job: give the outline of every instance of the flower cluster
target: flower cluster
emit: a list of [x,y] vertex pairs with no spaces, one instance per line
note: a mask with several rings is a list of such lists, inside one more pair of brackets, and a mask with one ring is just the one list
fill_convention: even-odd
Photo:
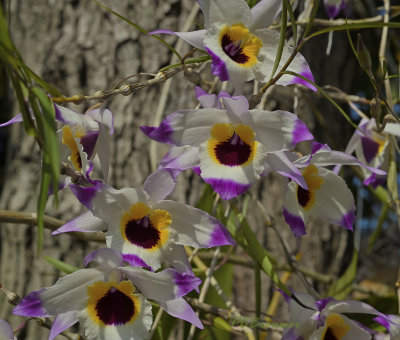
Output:
[[[223,81],[229,81],[235,89],[235,96],[223,91],[218,94],[209,94],[199,87],[194,90],[202,108],[179,110],[166,115],[159,126],[141,126],[141,131],[152,140],[170,145],[170,149],[160,162],[158,170],[148,176],[142,187],[116,189],[108,183],[109,159],[107,138],[113,133],[113,114],[107,109],[94,109],[83,114],[55,105],[55,117],[61,127],[57,132],[61,161],[74,173],[82,177],[84,181],[75,181],[69,176],[61,176],[59,188],[68,188],[88,211],[63,225],[53,235],[72,231],[105,233],[106,246],[87,255],[84,261],[85,267],[59,279],[54,285],[29,293],[14,309],[15,314],[34,317],[55,317],[49,340],[79,321],[88,339],[146,339],[152,324],[152,307],[148,300],[154,301],[169,314],[203,328],[199,318],[183,297],[193,290],[197,291],[201,280],[194,275],[184,247],[206,248],[236,244],[223,224],[210,214],[188,205],[166,199],[174,190],[180,172],[191,169],[224,200],[230,200],[244,193],[257,181],[275,172],[288,178],[282,215],[296,237],[305,235],[308,215],[315,213],[326,221],[352,230],[355,219],[355,205],[352,192],[337,172],[342,165],[360,166],[367,177],[364,183],[376,185],[384,180],[388,166],[386,152],[388,133],[400,137],[398,125],[388,124],[382,132],[376,131],[374,119],[362,120],[345,152],[334,151],[327,145],[316,142],[307,125],[294,114],[283,110],[271,111],[250,107],[247,98],[241,94],[243,83],[254,79],[266,83],[272,76],[280,38],[279,33],[268,28],[281,11],[281,0],[261,0],[251,10],[245,0],[197,0],[204,15],[204,29],[192,32],[153,31],[152,34],[161,33],[174,34],[211,56],[211,72]],[[366,313],[380,318],[390,326],[395,323],[368,305],[355,301],[337,301],[331,298],[315,301],[310,297],[296,293],[297,298],[291,301],[291,322],[300,326],[286,330],[282,339],[368,339],[371,331],[348,318],[347,313]],[[313,76],[305,59],[285,43],[278,69],[291,60],[287,69],[313,81]],[[303,84],[315,91],[316,87],[297,77],[286,74],[275,80],[277,85]],[[344,1],[324,1],[329,14],[333,18],[344,5]],[[299,142],[309,142],[311,149],[310,155],[299,156],[295,149]],[[8,325],[0,321],[0,329],[8,340],[14,337]],[[93,179],[92,171],[98,162],[102,179]],[[21,114],[1,126],[23,121]],[[355,151],[357,158],[350,154]]]

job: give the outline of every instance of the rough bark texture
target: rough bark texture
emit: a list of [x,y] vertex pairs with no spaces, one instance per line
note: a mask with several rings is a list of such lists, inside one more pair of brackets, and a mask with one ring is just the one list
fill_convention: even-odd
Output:
[[[156,40],[140,33],[126,23],[102,9],[92,1],[78,1],[31,0],[11,2],[11,30],[13,38],[27,65],[66,95],[81,94],[92,94],[98,90],[109,89],[127,76],[140,72],[155,72],[161,67],[168,64],[171,58],[171,52]],[[115,133],[112,138],[110,184],[117,188],[141,185],[151,171],[149,152],[151,144],[137,128],[141,125],[152,125],[163,85],[158,85],[140,92],[133,96],[114,98],[107,106],[115,114]],[[54,283],[59,273],[41,257],[35,257],[36,229],[22,225],[2,225],[0,231],[0,280],[5,286],[23,296],[29,292]],[[0,202],[0,208],[26,212],[35,211],[40,169],[40,153],[33,139],[25,135],[22,126],[13,126],[10,130],[4,186]],[[103,3],[147,30],[162,28],[177,30],[181,29],[193,5],[193,0],[142,0],[132,1],[108,0]],[[326,224],[315,218],[308,226],[309,235],[301,245],[303,256],[302,263],[317,271],[334,274],[343,268],[342,258],[347,251],[347,231]],[[343,36],[334,40],[335,48],[327,64],[321,62],[326,57],[320,54],[321,46],[326,44],[326,38],[317,39],[305,50],[305,56],[311,56],[312,66],[317,81],[321,84],[335,84],[347,91],[354,79],[351,75],[355,64],[343,62],[351,57]],[[252,196],[260,200],[266,211],[272,217],[292,249],[296,248],[296,242],[281,214],[285,179],[275,174],[262,181],[251,190]],[[98,245],[80,242],[67,235],[52,237],[46,232],[43,254],[58,258],[79,267],[85,254]],[[350,132],[349,128],[343,129],[343,120],[329,107],[327,102],[316,98],[306,91],[301,91],[298,112],[312,130],[317,125],[312,112],[315,106],[332,123],[332,130],[348,136]],[[189,108],[196,106],[192,85],[180,74],[173,79],[163,112],[166,114],[178,109]],[[265,221],[256,204],[250,204],[250,223],[256,230],[264,246],[284,262],[283,251],[273,231],[265,228]],[[254,309],[253,275],[250,270],[238,270],[235,275],[234,300],[238,307],[248,310]],[[191,204],[195,203],[201,191],[200,183],[195,176],[187,174],[180,178],[174,198]],[[66,189],[60,196],[60,207],[56,210],[48,204],[48,214],[66,220],[76,217],[82,210],[81,206]],[[267,103],[267,109],[293,109],[293,89],[281,89],[274,91]],[[43,339],[49,332],[31,323],[20,335],[19,339]],[[5,297],[0,295],[0,318],[7,318],[15,328],[19,321],[15,316],[10,316],[11,306],[6,303]],[[265,309],[272,293],[268,278],[264,276],[262,309]],[[157,145],[157,155],[162,156],[166,148],[162,145]],[[90,106],[86,104],[71,108],[83,112]],[[175,42],[175,37],[167,37],[168,42]],[[322,133],[317,133],[317,139],[321,140]],[[333,68],[340,71],[333,73],[329,71]],[[17,113],[18,109],[15,105],[12,112]],[[302,287],[296,280],[295,287]],[[0,117],[3,122],[8,117]],[[184,43],[186,51],[190,48]],[[202,23],[200,15],[197,20]]]

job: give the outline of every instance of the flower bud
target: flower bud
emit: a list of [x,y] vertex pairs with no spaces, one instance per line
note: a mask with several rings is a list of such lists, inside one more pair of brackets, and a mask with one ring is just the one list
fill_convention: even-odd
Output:
[[364,71],[370,71],[372,66],[371,61],[370,54],[363,42],[362,37],[359,33],[358,35],[357,46],[357,55],[359,62],[361,66]]

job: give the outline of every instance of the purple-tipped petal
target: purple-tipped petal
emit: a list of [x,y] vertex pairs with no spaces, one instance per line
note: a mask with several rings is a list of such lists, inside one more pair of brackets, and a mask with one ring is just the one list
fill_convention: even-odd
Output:
[[294,235],[294,236],[298,237],[306,234],[305,225],[303,219],[299,216],[294,215],[290,213],[287,209],[283,208],[283,215],[286,222],[290,227]]
[[[303,85],[316,92],[317,90],[317,89],[314,85],[307,81],[299,77],[294,77],[290,82],[290,84],[299,84]],[[313,82],[315,82],[314,78],[311,71],[308,69],[307,69],[300,73],[300,75],[308,79]]]
[[0,124],[0,127],[4,127],[12,124],[22,122],[23,120],[22,114],[19,114],[17,115],[10,120],[4,123]]
[[193,290],[198,290],[198,287],[201,283],[201,279],[196,277],[192,275],[188,275],[184,273],[183,274],[175,271],[173,274],[173,278],[175,285],[176,283],[177,291],[177,296],[183,296],[192,291]]
[[87,154],[88,158],[91,158],[97,142],[98,138],[98,133],[99,132],[95,131],[87,134],[80,138],[80,143],[81,143],[83,147],[83,151]]
[[76,315],[76,311],[72,311],[57,315],[53,323],[48,340],[52,340],[59,334],[76,323],[78,319]]
[[218,220],[213,231],[211,235],[209,243],[209,247],[214,247],[224,245],[235,245],[236,243],[225,227]]
[[180,298],[172,300],[159,302],[160,306],[169,314],[175,317],[182,319],[191,323],[200,329],[204,328],[200,320],[191,307],[183,298]]
[[353,231],[353,225],[355,221],[355,211],[351,211],[343,215],[343,217],[340,223],[338,224],[340,225],[351,231]]
[[112,112],[109,110],[104,108],[100,108],[98,109],[94,109],[87,112],[86,115],[91,117],[96,121],[104,126],[105,126],[110,130],[109,134],[112,135],[114,131],[114,118]]
[[295,126],[293,132],[293,138],[292,140],[293,146],[302,141],[311,140],[315,139],[314,138],[314,137],[309,130],[305,123],[299,119],[295,122]]
[[161,122],[160,127],[141,126],[140,129],[142,132],[150,138],[156,141],[163,143],[174,145],[174,143],[172,140],[172,136],[174,131],[171,125],[171,121],[172,121],[181,114],[177,113],[173,113],[169,115]]
[[89,211],[78,216],[72,220],[68,222],[53,232],[52,231],[52,235],[56,235],[62,233],[75,231],[86,232],[91,232],[102,231],[107,228],[107,224],[102,220],[96,217]]
[[212,52],[209,48],[205,47],[205,49],[212,59],[212,64],[211,66],[212,74],[219,77],[221,81],[227,81],[230,79],[228,71],[225,63],[219,56]]
[[146,264],[144,260],[142,260],[139,256],[132,254],[122,254],[122,257],[124,261],[129,263],[131,266],[136,267],[142,267],[147,269],[151,271],[153,271],[153,270],[150,266]]
[[90,210],[91,210],[92,206],[91,205],[92,201],[101,187],[102,182],[98,181],[94,186],[90,187],[81,187],[77,185],[73,184],[70,185],[70,189],[82,204]]
[[220,195],[223,200],[229,200],[233,198],[238,196],[243,193],[251,187],[251,184],[244,184],[236,182],[232,180],[223,179],[215,178],[203,178],[205,182],[211,185],[214,191]]
[[21,300],[21,302],[13,309],[13,313],[19,315],[24,316],[43,317],[52,316],[44,309],[42,301],[40,298],[41,294],[44,290],[44,289],[41,290],[32,292]]

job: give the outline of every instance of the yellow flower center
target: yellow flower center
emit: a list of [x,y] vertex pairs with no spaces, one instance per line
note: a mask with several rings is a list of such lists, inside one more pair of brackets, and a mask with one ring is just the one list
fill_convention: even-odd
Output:
[[120,222],[121,232],[125,240],[135,245],[151,251],[154,251],[165,245],[169,237],[169,227],[172,221],[172,217],[167,211],[159,209],[155,210],[150,209],[148,206],[141,202],[138,202],[130,207],[130,210],[124,213]]
[[336,314],[332,314],[327,317],[326,323],[326,327],[323,333],[322,334],[321,340],[339,340],[343,338],[350,329],[350,327],[340,315]]
[[78,146],[74,138],[74,136],[72,132],[70,127],[67,125],[62,128],[63,133],[62,138],[62,143],[65,145],[70,149],[71,153],[70,157],[69,157],[73,165],[78,171],[82,171],[82,160],[79,151]]
[[254,140],[255,134],[251,127],[242,124],[234,125],[227,123],[218,123],[213,126],[211,130],[211,137],[208,141],[208,152],[212,159],[218,164],[232,167],[235,166],[244,166],[251,162],[254,158],[258,142]]
[[221,46],[225,53],[234,61],[239,64],[243,67],[251,67],[255,65],[257,61],[257,57],[258,53],[263,44],[259,38],[252,34],[250,32],[243,24],[239,23],[231,26],[225,26],[221,31],[219,39],[220,39]]
[[302,174],[305,181],[308,187],[308,190],[304,189],[298,185],[297,190],[297,196],[298,202],[302,208],[306,210],[310,210],[314,206],[315,202],[315,191],[319,189],[323,185],[324,181],[322,177],[318,175],[318,168],[314,165],[311,164],[304,169]]

